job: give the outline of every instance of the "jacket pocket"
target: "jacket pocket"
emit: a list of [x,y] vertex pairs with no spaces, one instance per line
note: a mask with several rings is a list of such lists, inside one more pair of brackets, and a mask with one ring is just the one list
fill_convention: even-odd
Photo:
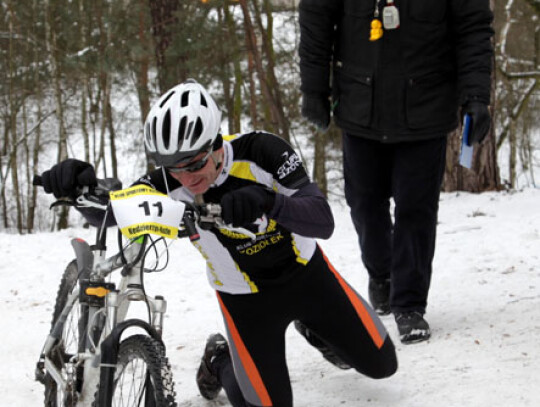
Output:
[[[418,21],[436,23],[441,23],[444,19],[446,15],[446,0],[408,0],[408,6],[409,16],[413,19]],[[468,0],[473,1],[475,0]]]
[[457,96],[455,76],[452,72],[447,73],[440,72],[409,79],[408,81],[406,96],[406,114],[407,124],[410,129],[416,129],[440,127],[444,127],[449,125],[455,121],[457,116]]
[[373,83],[372,73],[361,72],[338,65],[334,70],[335,79],[334,77],[333,98],[335,107],[334,114],[340,120],[364,127],[368,127],[371,123],[373,90],[372,81]]

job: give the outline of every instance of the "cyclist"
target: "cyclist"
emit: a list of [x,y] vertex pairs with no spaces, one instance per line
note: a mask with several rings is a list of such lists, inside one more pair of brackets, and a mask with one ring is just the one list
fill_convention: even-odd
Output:
[[[229,342],[218,333],[209,337],[197,375],[197,383],[203,398],[214,399],[223,386],[233,406],[293,406],[292,393],[285,355],[285,330],[291,322],[331,362],[342,368],[353,368],[371,378],[386,378],[398,369],[394,345],[376,313],[348,284],[330,264],[314,238],[329,238],[334,228],[333,216],[327,201],[316,185],[311,182],[297,153],[281,138],[265,132],[256,132],[226,136],[220,134],[221,113],[213,99],[200,84],[190,80],[167,91],[151,109],[145,122],[144,140],[148,155],[159,167],[136,181],[168,194],[172,199],[221,203],[224,223],[245,228],[256,234],[255,242],[245,235],[225,229],[199,230],[200,240],[195,244],[207,261],[207,273],[210,284],[216,291]],[[96,176],[90,164],[76,160],[65,160],[42,174],[43,188],[57,197],[72,196],[77,187],[96,184]],[[94,210],[80,210],[93,224],[104,217]]]

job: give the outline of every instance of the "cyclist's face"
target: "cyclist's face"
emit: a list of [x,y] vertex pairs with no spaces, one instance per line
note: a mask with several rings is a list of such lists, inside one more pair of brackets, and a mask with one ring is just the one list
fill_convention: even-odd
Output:
[[[216,168],[216,162],[223,162],[223,147],[221,149],[214,151],[206,161],[206,163],[199,169],[195,171],[169,172],[169,174],[194,194],[202,194],[206,192],[215,181],[219,173],[220,168]],[[206,152],[202,152],[193,159],[188,165],[190,166],[200,160],[204,160],[207,154]]]

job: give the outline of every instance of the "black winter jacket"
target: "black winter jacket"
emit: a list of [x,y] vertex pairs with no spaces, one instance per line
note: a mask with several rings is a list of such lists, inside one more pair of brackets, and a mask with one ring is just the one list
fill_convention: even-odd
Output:
[[[491,26],[493,16],[489,6],[489,0],[394,0],[400,16],[400,28],[385,31],[381,39],[370,42],[370,25],[374,15],[376,0],[301,0],[299,11],[301,33],[300,46],[301,90],[305,94],[327,98],[331,92],[334,105],[334,117],[337,125],[349,133],[386,142],[417,140],[441,136],[457,127],[457,108],[473,98],[489,105],[492,56],[491,37],[493,33]],[[380,13],[386,4],[386,0],[379,0]]]

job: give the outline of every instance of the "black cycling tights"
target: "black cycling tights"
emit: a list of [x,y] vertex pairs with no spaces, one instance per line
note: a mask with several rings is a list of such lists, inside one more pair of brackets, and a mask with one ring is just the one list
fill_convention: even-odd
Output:
[[[384,378],[392,375],[397,370],[397,360],[394,346],[381,321],[364,299],[358,295],[336,271],[319,249],[307,266],[284,284],[267,287],[257,294],[239,295],[218,293],[218,298],[224,318],[229,340],[230,354],[221,359],[215,366],[231,404],[235,407],[269,406],[274,407],[293,407],[290,379],[285,358],[285,332],[291,321],[300,320],[310,329],[317,333],[342,360],[364,375],[374,378]],[[234,375],[232,364],[234,359]]]

